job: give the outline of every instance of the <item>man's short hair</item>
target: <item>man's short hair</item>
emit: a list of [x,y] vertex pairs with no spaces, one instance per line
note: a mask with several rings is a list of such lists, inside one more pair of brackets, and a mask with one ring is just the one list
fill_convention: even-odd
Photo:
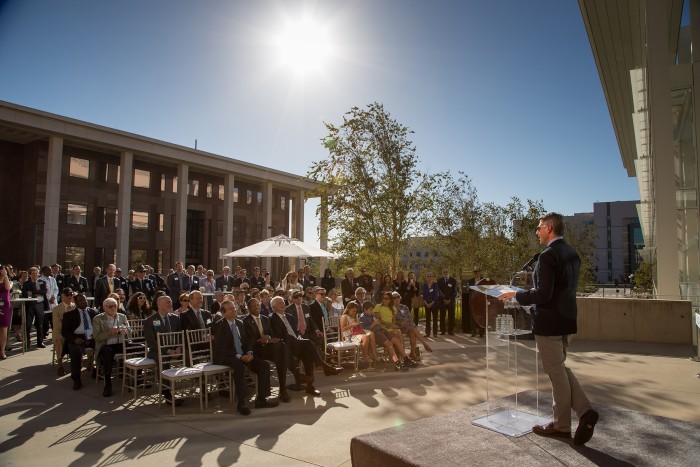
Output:
[[303,297],[303,293],[297,290],[292,293],[292,297],[293,299],[301,297]]
[[372,309],[374,308],[374,304],[370,301],[367,301],[363,303],[363,310]]
[[284,304],[284,299],[280,296],[276,296],[271,299],[270,304],[273,308],[277,302],[282,301]]
[[64,288],[61,293],[62,296],[73,296],[74,294],[73,290],[70,288]]
[[541,222],[552,226],[553,232],[556,235],[562,235],[564,230],[564,222],[563,217],[561,214],[554,212],[550,212],[544,216],[539,219]]
[[362,287],[358,287],[355,291],[355,295],[359,294],[357,293],[362,293],[366,294],[366,290]]

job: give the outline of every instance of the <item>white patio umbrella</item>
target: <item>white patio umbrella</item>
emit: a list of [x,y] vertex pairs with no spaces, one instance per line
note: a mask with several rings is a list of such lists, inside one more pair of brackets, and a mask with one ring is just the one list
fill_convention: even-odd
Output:
[[285,235],[279,235],[223,255],[227,257],[271,257],[308,258],[312,257],[325,258],[336,258],[339,256],[312,245],[307,244],[297,239],[289,237]]

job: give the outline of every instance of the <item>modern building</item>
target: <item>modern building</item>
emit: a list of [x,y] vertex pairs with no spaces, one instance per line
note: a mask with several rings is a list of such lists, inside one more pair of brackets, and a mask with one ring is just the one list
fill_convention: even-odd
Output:
[[[23,268],[33,264],[60,264],[67,267],[77,264],[90,269],[113,262],[125,269],[145,262],[163,271],[173,267],[177,260],[219,269],[223,264],[222,254],[282,233],[303,239],[305,193],[316,186],[313,182],[297,175],[170,143],[0,101],[0,147],[3,227],[0,231],[1,260]],[[261,264],[279,275],[281,265],[273,261],[248,259],[240,265]]]
[[688,298],[700,306],[700,266],[698,200],[698,150],[696,141],[699,128],[700,102],[695,84],[700,74],[700,0],[617,1],[595,0],[578,0],[609,110],[623,165],[630,177],[638,177],[640,201],[637,207],[644,244],[640,252],[644,261],[652,265],[656,296],[663,298]]
[[618,201],[616,202],[604,202],[594,203],[594,211],[593,216],[597,231],[596,248],[593,264],[597,281],[601,283],[610,283],[614,282],[625,283],[631,274],[637,270],[640,262],[639,252],[644,248],[644,243],[637,210],[638,201]]

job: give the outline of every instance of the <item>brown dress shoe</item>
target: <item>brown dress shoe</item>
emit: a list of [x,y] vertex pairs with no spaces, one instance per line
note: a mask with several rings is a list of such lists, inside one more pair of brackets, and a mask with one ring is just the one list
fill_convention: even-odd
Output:
[[550,437],[564,438],[569,439],[571,438],[571,432],[563,431],[558,430],[554,428],[554,424],[555,423],[551,422],[545,425],[539,425],[533,426],[532,431],[539,436]]

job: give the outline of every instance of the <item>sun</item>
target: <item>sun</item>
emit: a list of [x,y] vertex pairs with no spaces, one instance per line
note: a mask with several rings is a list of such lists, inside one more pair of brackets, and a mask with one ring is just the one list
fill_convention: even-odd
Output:
[[332,47],[327,30],[312,19],[305,18],[295,22],[289,22],[277,38],[276,43],[279,59],[282,65],[301,74],[311,71],[318,71],[325,65],[332,52]]

